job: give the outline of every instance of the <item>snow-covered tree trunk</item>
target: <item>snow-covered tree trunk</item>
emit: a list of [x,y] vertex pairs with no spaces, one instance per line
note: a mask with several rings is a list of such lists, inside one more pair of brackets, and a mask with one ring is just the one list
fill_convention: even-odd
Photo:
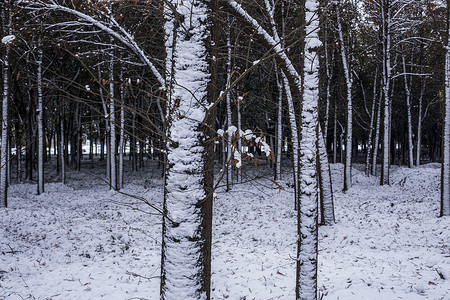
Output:
[[112,54],[109,63],[109,112],[110,134],[110,147],[109,151],[110,155],[110,188],[117,190],[116,189],[118,188],[117,183],[117,172],[116,168],[117,164],[116,159],[116,131],[115,108],[115,101],[114,96],[115,98],[114,87],[115,89],[114,82],[114,58]]
[[422,133],[422,118],[423,100],[425,88],[425,78],[421,78],[421,86],[419,99],[418,108],[418,121],[417,130],[416,151],[416,166],[420,166],[421,150],[421,145],[422,141],[421,137]]
[[335,99],[334,108],[334,117],[333,136],[333,163],[337,163],[337,146],[338,142],[337,129],[337,106],[336,101]]
[[321,223],[325,225],[332,225],[335,223],[334,204],[332,188],[331,172],[327,154],[327,150],[325,146],[324,137],[322,134],[319,126],[317,141],[317,147],[319,171],[319,181],[321,216]]
[[41,42],[39,37],[37,65],[37,94],[38,98],[37,115],[38,139],[38,180],[37,193],[40,194],[44,192],[44,139],[43,116],[44,112],[43,107],[42,74],[43,52]]
[[165,184],[161,277],[161,300],[197,299],[210,299],[209,275],[210,260],[206,250],[211,227],[205,223],[205,218],[211,217],[205,206],[209,191],[205,187],[205,158],[213,153],[205,153],[204,143],[209,137],[204,134],[202,123],[206,117],[207,95],[207,85],[209,81],[207,51],[205,44],[208,32],[209,1],[185,0],[181,2],[174,0],[169,2],[175,9],[167,16],[168,20],[165,25],[166,45],[169,60],[173,57],[173,68],[167,76],[173,78],[173,86],[168,87],[169,112],[167,168]]
[[328,35],[327,37],[328,28],[327,24],[324,24],[324,56],[325,60],[326,82],[326,97],[325,102],[326,107],[325,112],[324,129],[323,127],[324,135],[324,139],[325,147],[327,146],[329,117],[330,106],[331,92],[331,77],[330,63],[334,61],[334,50],[332,53],[331,61],[329,60],[328,53]]
[[[3,79],[2,104],[2,114],[1,125],[2,129],[0,157],[0,208],[4,208],[7,207],[7,191],[8,187],[7,176],[7,159],[8,151],[7,147],[8,133],[8,105],[10,95],[9,82],[9,66],[10,44],[3,36],[1,42],[6,47],[3,57],[3,65],[2,69]],[[3,20],[9,20],[5,22],[7,28],[4,32],[8,34],[7,37],[12,33],[11,22],[11,14],[9,9],[7,13],[6,3],[3,2],[1,14]]]
[[283,90],[283,86],[281,81],[280,78],[278,69],[276,65],[276,60],[275,62],[275,68],[276,80],[278,91],[278,99],[277,122],[277,149],[276,154],[277,152],[276,161],[276,167],[275,180],[281,180],[281,168],[282,148],[282,138],[283,140],[282,131],[282,108]]
[[378,154],[379,139],[380,135],[381,114],[381,110],[383,93],[380,93],[379,97],[378,98],[378,104],[376,121],[375,130],[375,134],[373,146],[372,159],[371,175],[376,175],[377,158]]
[[378,66],[377,66],[374,78],[373,87],[372,107],[371,110],[370,122],[369,126],[368,143],[366,157],[365,168],[365,172],[366,176],[370,176],[370,166],[371,156],[374,150],[373,147],[373,135],[374,129],[375,115],[375,111],[377,95],[377,86],[378,70]]
[[[226,102],[227,124],[227,133],[228,131],[227,140],[227,150],[226,171],[227,169],[226,178],[226,191],[229,191],[232,184],[232,151],[233,153],[232,137],[229,130],[231,129],[232,125],[231,100],[231,93],[232,92],[228,91],[226,95]],[[228,16],[228,22],[230,26],[227,30],[227,37],[226,35],[227,43],[227,73],[226,86],[226,90],[229,90],[231,84],[232,69],[231,50],[231,26],[230,19]]]
[[391,17],[390,13],[391,11],[390,0],[383,0],[381,3],[382,30],[383,50],[383,103],[384,107],[383,130],[383,151],[381,169],[380,185],[389,185],[390,152],[390,127],[391,123],[390,110],[391,103],[390,98],[390,91],[391,69],[392,69],[391,62]]
[[[238,96],[236,103],[237,119],[237,132],[241,133],[242,129],[241,118],[241,109],[240,107],[243,100],[243,98],[242,96]],[[237,171],[237,182],[241,182],[242,180],[242,170],[238,168],[236,171]],[[237,144],[237,148],[239,152],[242,151],[242,138],[238,138]]]
[[295,113],[294,103],[288,79],[284,72],[285,71],[281,71],[282,78],[285,90],[287,101],[288,103],[289,121],[291,128],[291,136],[293,156],[293,166],[294,170],[293,174],[294,188],[294,195],[295,199],[294,208],[298,210],[299,185],[299,145],[297,123]]
[[60,145],[59,156],[61,171],[61,181],[64,185],[65,183],[65,157],[64,153],[65,153],[64,149],[65,141],[64,120],[65,116],[65,101],[63,97],[60,109],[60,129],[59,127],[60,133]]
[[443,148],[441,178],[441,199],[440,216],[450,216],[450,19],[450,1],[447,1],[447,37],[445,57],[445,107],[443,127]]
[[406,66],[405,54],[402,50],[401,57],[402,55],[402,64],[404,76],[404,84],[406,97],[407,115],[408,138],[408,165],[410,169],[414,166],[413,151],[412,125],[411,108],[411,95],[410,86],[409,86],[407,73]]
[[124,129],[125,123],[124,106],[125,96],[124,92],[123,71],[123,66],[122,66],[119,74],[120,90],[120,130],[119,145],[118,149],[119,153],[118,172],[118,189],[119,189],[123,188],[124,180]]
[[300,161],[299,176],[300,186],[298,222],[298,237],[297,278],[296,291],[297,299],[306,300],[317,299],[317,252],[318,242],[317,221],[318,216],[317,212],[318,202],[317,183],[316,160],[316,147],[318,123],[319,71],[318,51],[321,45],[318,35],[319,21],[318,13],[319,11],[319,2],[315,0],[306,0],[305,5],[306,33],[304,44],[304,84],[301,119]]
[[340,44],[341,52],[341,56],[344,72],[346,84],[347,110],[347,116],[346,139],[345,154],[344,177],[344,191],[350,189],[352,185],[352,174],[351,170],[352,164],[352,139],[353,135],[352,130],[352,117],[353,113],[352,98],[352,80],[351,76],[350,63],[347,57],[347,53],[346,48],[344,43],[343,32],[340,16],[340,7],[336,10],[338,29],[338,33]]

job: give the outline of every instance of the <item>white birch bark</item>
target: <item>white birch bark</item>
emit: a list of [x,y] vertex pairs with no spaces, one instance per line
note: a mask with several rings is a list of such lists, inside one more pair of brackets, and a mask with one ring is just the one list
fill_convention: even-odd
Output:
[[44,140],[43,117],[44,112],[43,107],[43,102],[42,79],[42,71],[43,55],[43,51],[41,47],[41,42],[39,41],[38,49],[37,68],[38,66],[37,75],[37,89],[38,99],[37,116],[38,138],[38,182],[37,191],[38,195],[44,192],[44,165],[43,167],[44,159]]
[[[173,70],[172,75],[174,84],[169,100],[171,121],[168,127],[168,168],[166,174],[165,189],[162,262],[161,269],[161,300],[197,299],[209,299],[209,287],[204,286],[202,275],[207,267],[203,251],[206,241],[202,227],[204,219],[202,212],[202,203],[207,195],[204,184],[205,177],[204,173],[205,155],[202,143],[203,134],[201,128],[201,124],[206,115],[208,74],[208,63],[206,57],[205,39],[208,33],[206,22],[209,12],[206,1],[185,0],[176,6],[176,12],[181,18],[181,26],[173,28],[174,22],[168,21],[165,25],[166,38],[175,32],[176,41],[170,50],[174,58]],[[172,0],[170,4],[177,4],[178,1]],[[173,19],[173,13],[166,17]]]
[[120,131],[119,144],[118,151],[119,149],[118,176],[118,182],[117,186],[119,190],[123,188],[124,180],[124,129],[125,123],[124,106],[125,96],[124,92],[123,70],[123,66],[121,66],[121,69],[119,74],[120,90]]
[[[329,113],[330,108],[331,90],[331,80],[330,61],[328,57],[328,41],[327,30],[328,28],[326,23],[324,26],[324,56],[325,60],[326,80],[327,80],[326,87],[326,100],[325,98],[326,104],[325,114],[324,129],[324,138],[325,148],[327,145],[328,135]],[[331,62],[335,61],[334,60],[334,52],[332,52]]]
[[[229,133],[227,136],[227,153],[226,168],[227,172],[226,181],[226,191],[229,191],[232,184],[232,147],[233,149],[232,141],[232,137]],[[231,83],[232,62],[231,59],[231,25],[229,15],[227,21],[230,25],[227,31],[227,71],[226,90],[229,90]],[[232,92],[228,91],[226,97],[227,126],[227,130],[231,128],[232,124],[231,103],[231,93]]]
[[371,174],[375,176],[376,174],[377,158],[378,154],[379,140],[380,134],[381,114],[381,110],[383,95],[383,93],[380,93],[378,100],[377,116],[376,120],[375,131],[375,135],[373,148],[372,157],[372,163]]
[[60,129],[59,127],[60,133],[60,151],[59,155],[61,171],[61,181],[64,185],[65,183],[65,152],[64,148],[65,142],[64,123],[65,113],[65,101],[63,97],[60,110]]
[[390,127],[391,123],[390,110],[391,101],[389,96],[391,75],[391,52],[390,54],[391,46],[391,34],[390,30],[391,24],[391,8],[389,0],[383,0],[381,3],[382,30],[383,48],[383,93],[384,101],[383,136],[383,152],[380,183],[382,185],[389,185],[390,152]]
[[377,66],[374,78],[373,87],[373,91],[372,104],[370,120],[368,139],[367,153],[366,155],[365,172],[366,176],[370,176],[370,163],[372,154],[374,150],[373,143],[373,137],[375,117],[375,113],[377,94],[377,86],[378,70],[378,66]]
[[344,41],[341,21],[340,16],[340,6],[336,11],[337,16],[338,32],[340,44],[341,52],[341,56],[344,72],[346,84],[347,110],[347,116],[346,139],[345,155],[344,176],[344,191],[350,189],[352,185],[352,174],[351,170],[352,164],[351,159],[352,161],[352,119],[353,112],[352,101],[352,81],[350,67],[350,63],[347,58],[347,53]]
[[117,167],[116,158],[116,128],[115,111],[114,76],[114,59],[112,54],[109,63],[109,112],[110,134],[110,173],[111,171],[110,178],[110,188],[117,189],[117,174],[116,165]]
[[423,100],[425,88],[425,84],[426,80],[425,78],[421,78],[422,84],[421,82],[421,87],[418,106],[418,121],[417,132],[416,153],[416,166],[420,166],[421,150],[421,145],[422,125],[422,118]]
[[[440,216],[450,216],[450,36],[449,34],[447,42],[445,57],[445,109],[443,127],[443,148],[441,178],[441,199]],[[447,31],[450,35],[450,27],[449,25],[450,21],[447,20]],[[450,7],[447,7],[447,15],[449,15]]]
[[[243,100],[243,98],[242,97],[238,97],[236,102],[237,118],[237,130],[240,134],[242,130],[241,117],[241,108],[240,110],[241,103]],[[236,171],[237,173],[237,182],[241,182],[242,180],[241,175],[242,177],[242,170],[238,168]],[[243,151],[242,150],[242,137],[239,137],[237,143],[238,144],[237,147],[239,152]]]
[[292,95],[288,79],[283,70],[281,74],[285,90],[287,101],[288,103],[289,121],[291,128],[291,136],[293,156],[293,164],[294,170],[293,174],[294,188],[294,195],[295,199],[294,208],[298,209],[299,185],[299,146],[297,122],[296,120],[294,104]]
[[[3,76],[2,104],[2,117],[1,122],[2,132],[1,139],[0,162],[0,208],[7,208],[7,191],[8,187],[7,176],[7,154],[8,126],[8,105],[10,93],[9,86],[9,62],[10,46],[5,44],[6,47],[3,58],[3,66],[2,70]],[[7,23],[7,30],[8,34],[11,34],[11,14],[9,13],[9,17]],[[1,16],[6,19],[6,2],[2,6]],[[20,149],[16,150],[20,152]]]
[[336,101],[335,99],[334,108],[334,117],[333,136],[333,163],[337,163],[337,146],[338,142],[337,129],[337,106]]
[[404,84],[406,97],[407,115],[408,138],[408,165],[410,169],[414,166],[413,151],[412,127],[411,105],[411,93],[410,88],[408,82],[408,78],[406,69],[405,52],[404,54],[402,50],[402,64],[404,76]]
[[319,164],[319,170],[320,174],[319,179],[320,194],[321,212],[321,223],[325,225],[330,226],[335,223],[334,202],[332,188],[331,172],[327,154],[327,150],[325,146],[324,138],[319,126],[318,134],[317,149]]
[[279,72],[275,62],[275,68],[276,80],[278,91],[278,100],[277,123],[277,148],[276,167],[275,180],[281,180],[281,167],[282,147],[282,138],[283,140],[282,131],[282,108],[283,90],[283,86],[281,81],[279,77]]

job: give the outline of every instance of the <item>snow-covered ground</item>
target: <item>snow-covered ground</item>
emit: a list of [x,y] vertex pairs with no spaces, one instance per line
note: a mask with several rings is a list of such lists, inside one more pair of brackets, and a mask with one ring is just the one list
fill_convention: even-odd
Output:
[[[25,184],[10,186],[9,208],[0,212],[0,299],[158,299],[161,234],[161,217],[138,199],[110,191],[101,178],[102,170],[95,168],[81,173],[68,172],[68,184],[52,183],[46,185],[46,192],[37,197],[35,185]],[[368,178],[354,168],[354,186],[346,193],[341,193],[343,165],[332,165],[334,182],[337,223],[334,227],[321,227],[319,231],[319,288],[324,300],[339,299],[408,299],[450,300],[450,218],[438,218],[440,170],[436,163],[412,169],[393,167],[391,174],[392,186],[378,186],[376,178]],[[296,214],[293,209],[292,180],[285,175],[286,179],[280,182],[285,190],[281,190],[268,180],[261,179],[235,186],[229,194],[219,189],[215,196],[214,217],[212,299],[295,299]],[[140,196],[160,208],[162,199],[162,183],[159,170],[128,177],[124,193]],[[263,171],[264,166],[250,172],[254,176]]]

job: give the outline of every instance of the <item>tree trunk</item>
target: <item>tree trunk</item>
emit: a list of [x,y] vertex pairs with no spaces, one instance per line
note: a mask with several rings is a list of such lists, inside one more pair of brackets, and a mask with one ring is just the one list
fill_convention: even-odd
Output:
[[304,54],[304,83],[301,121],[300,160],[299,177],[300,185],[299,189],[300,193],[299,201],[298,222],[298,245],[296,299],[307,300],[317,299],[317,255],[318,251],[317,206],[318,201],[317,186],[316,157],[315,151],[317,143],[319,74],[319,64],[317,50],[321,45],[318,35],[319,21],[318,13],[319,11],[319,3],[315,0],[306,0],[305,5],[306,32]]
[[411,96],[410,87],[408,83],[408,77],[406,71],[406,65],[405,56],[406,54],[402,52],[402,62],[404,77],[404,82],[406,98],[407,111],[407,115],[408,137],[408,165],[410,169],[414,166],[413,153],[413,148],[412,127],[411,106]]
[[38,66],[37,79],[38,105],[37,112],[38,112],[37,116],[38,138],[38,182],[37,191],[38,195],[44,192],[44,147],[44,139],[43,116],[44,113],[43,106],[42,77],[43,51],[41,47],[41,42],[39,41],[38,57],[37,62]]
[[327,154],[327,150],[325,146],[324,138],[321,132],[319,126],[317,142],[318,166],[319,166],[318,170],[319,174],[318,178],[320,193],[321,224],[329,226],[335,224],[334,203],[332,187],[331,172]]
[[282,78],[284,85],[287,101],[288,102],[289,120],[291,127],[291,136],[293,156],[293,166],[294,170],[293,174],[294,188],[294,209],[298,209],[299,185],[299,149],[298,132],[294,105],[291,91],[288,80],[284,72],[285,71],[281,71]]
[[344,72],[346,82],[347,110],[347,116],[346,139],[345,155],[344,176],[344,191],[350,189],[352,185],[352,174],[351,170],[352,164],[352,136],[353,138],[352,129],[352,117],[353,113],[352,100],[352,80],[351,76],[350,63],[347,58],[347,53],[344,42],[343,33],[340,17],[340,7],[338,7],[337,12],[337,18],[339,39],[341,48],[341,56]]
[[[3,58],[3,66],[2,70],[3,76],[2,109],[2,118],[1,123],[2,131],[1,140],[0,163],[0,208],[7,208],[7,191],[8,187],[7,176],[7,157],[8,151],[6,146],[8,138],[8,104],[10,95],[9,82],[9,62],[10,46],[7,44]],[[1,15],[3,20],[6,20],[6,15],[8,15],[7,28],[6,32],[11,33],[11,16],[10,9],[7,11],[6,3],[2,3],[2,8]],[[20,151],[19,149],[16,151]]]
[[383,185],[389,185],[390,152],[390,144],[391,146],[390,137],[391,123],[390,108],[391,104],[390,97],[391,63],[391,35],[390,31],[391,23],[391,18],[390,14],[391,8],[389,0],[383,0],[381,5],[382,13],[382,29],[383,51],[383,85],[384,107],[383,130],[383,149],[380,184]]
[[[226,191],[230,190],[232,183],[232,152],[233,147],[232,143],[233,137],[230,133],[230,131],[232,124],[231,101],[231,91],[228,91],[226,95],[226,102],[227,124],[227,157],[225,167],[226,165]],[[231,83],[232,70],[231,51],[231,21],[229,15],[227,19],[228,21],[229,27],[227,30],[227,38],[226,36],[227,42],[227,73],[226,86],[226,90],[229,90]]]
[[208,35],[208,30],[205,20],[210,13],[205,1],[185,0],[183,5],[179,5],[174,8],[181,18],[175,18],[174,13],[169,10],[168,20],[165,25],[166,45],[169,54],[168,59],[174,59],[168,81],[177,83],[168,87],[169,109],[171,120],[167,130],[170,141],[168,148],[165,186],[161,274],[161,300],[196,299],[210,299],[210,245],[212,212],[209,199],[212,191],[205,185],[207,162],[214,153],[207,153],[205,147],[210,150],[204,143],[211,138],[202,124],[207,115],[207,85],[209,81],[207,56],[205,42]]
[[370,163],[371,157],[373,152],[377,150],[378,149],[374,149],[373,144],[373,136],[375,117],[375,111],[377,95],[377,84],[378,70],[378,66],[377,66],[374,78],[373,89],[373,99],[371,111],[369,130],[368,139],[368,143],[366,156],[365,171],[366,176],[369,176],[371,172],[370,171]]
[[125,98],[124,89],[123,72],[123,68],[122,66],[119,74],[120,92],[120,134],[118,152],[119,150],[118,181],[118,189],[119,189],[123,188],[124,180],[124,167],[123,163],[124,159],[124,128],[125,124],[124,105]]
[[425,78],[421,78],[421,86],[419,99],[418,110],[418,123],[417,130],[416,151],[416,166],[420,166],[421,151],[422,141],[421,137],[422,133],[422,115],[423,103],[423,99],[425,88],[425,84],[426,80]]
[[445,109],[443,127],[443,145],[441,177],[441,199],[440,216],[450,216],[450,47],[450,19],[449,21],[450,13],[450,1],[447,0],[447,34],[448,34],[446,46],[445,61]]
[[282,137],[283,139],[282,130],[282,111],[283,87],[282,83],[279,77],[279,72],[275,62],[275,70],[276,80],[278,91],[278,99],[277,122],[277,149],[276,153],[277,155],[276,157],[275,180],[281,180],[281,169],[282,147]]

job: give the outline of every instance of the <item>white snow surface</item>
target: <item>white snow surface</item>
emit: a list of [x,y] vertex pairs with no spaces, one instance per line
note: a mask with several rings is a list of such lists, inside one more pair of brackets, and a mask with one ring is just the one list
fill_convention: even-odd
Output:
[[[0,299],[159,299],[159,286],[161,239],[161,216],[138,211],[132,207],[154,213],[152,209],[136,200],[109,190],[104,182],[88,173],[70,171],[66,187],[60,183],[46,183],[46,192],[37,197],[35,184],[13,184],[9,191],[9,208],[0,211]],[[353,169],[354,185],[347,193],[341,192],[343,185],[343,166],[336,164],[332,166],[337,225],[319,228],[319,262],[318,285],[324,300],[419,299],[450,300],[450,218],[438,218],[439,208],[440,169],[438,164],[430,164],[412,169],[394,166],[391,172],[391,186],[379,186],[377,177],[364,177],[361,165]],[[296,214],[293,208],[292,178],[278,182],[285,188],[281,191],[267,179],[236,185],[229,194],[219,189],[215,195],[212,260],[212,299],[295,299]],[[162,207],[163,182],[156,170],[128,177],[124,192],[144,197],[154,205]],[[270,172],[265,165],[253,169],[245,163],[244,170],[251,177]],[[132,204],[124,207],[117,202]],[[288,166],[283,177],[288,178]],[[443,280],[439,272],[448,278]]]

